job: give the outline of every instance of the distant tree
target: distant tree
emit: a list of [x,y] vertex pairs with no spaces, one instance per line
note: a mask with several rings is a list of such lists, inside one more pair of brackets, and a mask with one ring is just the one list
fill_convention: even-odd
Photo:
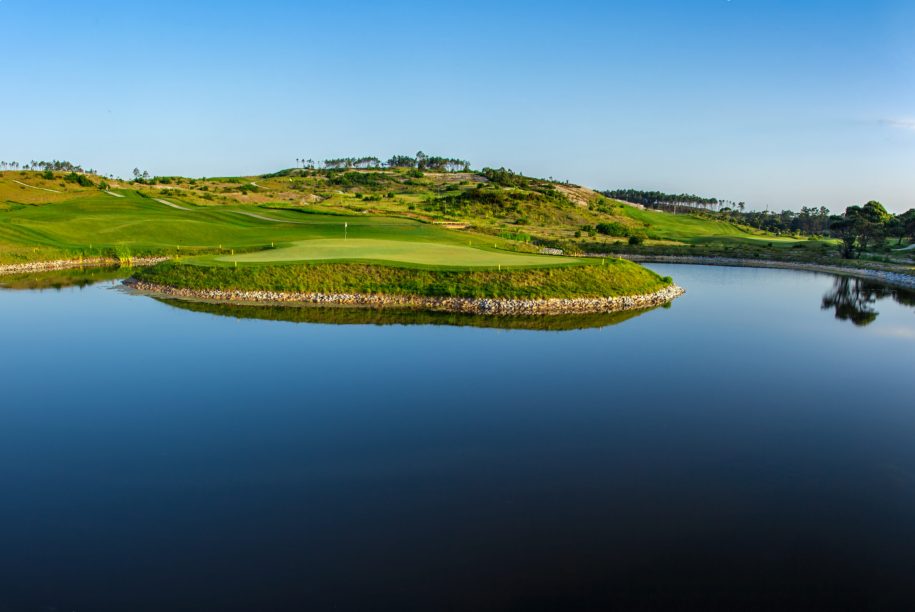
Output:
[[404,155],[395,155],[386,161],[386,165],[390,168],[415,168],[417,164],[416,159],[412,157]]
[[895,217],[892,223],[896,235],[899,239],[899,245],[905,237],[915,241],[915,209],[909,209],[909,210]]
[[885,238],[888,224],[892,217],[879,202],[871,201],[863,206],[851,206],[847,208],[844,214],[833,218],[830,227],[833,234],[842,240],[842,257],[851,259],[858,252],[867,250],[870,245],[878,243]]

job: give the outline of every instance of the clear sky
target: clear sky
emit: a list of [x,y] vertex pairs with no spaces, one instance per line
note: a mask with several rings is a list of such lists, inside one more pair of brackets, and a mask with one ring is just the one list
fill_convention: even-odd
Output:
[[744,201],[756,209],[825,205],[835,210],[876,198],[897,212],[915,206],[915,3],[910,0],[711,0],[366,2],[159,0],[155,2],[0,0],[0,160],[59,159],[126,176],[135,165],[152,173],[204,176],[259,173],[293,165],[295,159],[424,152],[469,159],[475,166],[502,165],[531,175],[560,178],[598,188],[630,187],[694,193]]

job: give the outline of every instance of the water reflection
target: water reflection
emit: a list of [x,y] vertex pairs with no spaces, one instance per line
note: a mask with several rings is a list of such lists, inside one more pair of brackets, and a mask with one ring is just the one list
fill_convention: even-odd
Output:
[[845,321],[851,321],[854,325],[863,327],[868,325],[876,320],[879,314],[875,306],[878,301],[890,298],[902,305],[915,306],[915,291],[896,288],[861,279],[845,277],[836,277],[832,289],[825,294],[822,299],[822,310],[834,309],[836,318]]
[[253,319],[302,323],[345,325],[437,325],[549,331],[563,331],[605,327],[618,324],[648,312],[653,309],[610,313],[575,314],[540,316],[491,316],[424,311],[302,306],[253,306],[192,301],[157,299],[159,301],[180,309],[239,319]]
[[0,276],[0,288],[16,290],[34,290],[61,289],[69,287],[76,287],[83,288],[98,283],[125,278],[130,274],[131,268],[113,267],[92,267],[68,269],[44,272]]

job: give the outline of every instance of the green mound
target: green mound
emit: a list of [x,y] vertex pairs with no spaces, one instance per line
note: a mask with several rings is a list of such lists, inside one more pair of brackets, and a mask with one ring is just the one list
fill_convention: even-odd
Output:
[[652,293],[670,285],[672,281],[634,263],[613,259],[586,265],[577,265],[549,268],[518,268],[506,270],[459,270],[419,269],[367,264],[337,263],[295,265],[263,265],[243,267],[211,267],[168,262],[136,272],[135,277],[144,282],[194,290],[213,290],[267,291],[336,294],[373,294],[451,297],[527,299],[616,297]]

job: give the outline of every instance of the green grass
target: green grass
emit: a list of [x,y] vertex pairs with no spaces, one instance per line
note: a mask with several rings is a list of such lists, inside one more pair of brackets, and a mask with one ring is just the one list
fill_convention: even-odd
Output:
[[668,286],[672,281],[632,262],[611,259],[601,263],[599,259],[588,264],[545,268],[516,268],[508,270],[445,270],[408,268],[352,263],[348,264],[262,265],[235,268],[202,266],[168,262],[134,273],[138,279],[152,283],[197,290],[216,289],[257,290],[314,293],[359,293],[450,297],[539,299],[562,297],[608,297],[650,293]]
[[335,261],[391,262],[440,267],[522,267],[553,266],[573,263],[577,260],[572,258],[512,253],[493,249],[473,248],[471,239],[466,245],[446,244],[435,242],[374,239],[347,239],[335,238],[298,241],[285,247],[241,255],[215,257],[216,261],[224,263],[257,264],[284,262]]
[[[294,211],[270,210],[253,206],[198,207],[172,196],[166,200],[190,210],[178,210],[132,191],[121,190],[122,199],[99,192],[68,201],[40,205],[10,207],[0,211],[0,262],[14,262],[69,257],[117,254],[122,256],[163,255],[179,255],[264,250],[273,245],[289,245],[294,252],[302,241],[343,239],[344,222],[348,223],[348,234],[352,239],[431,244],[461,248],[442,252],[453,265],[462,265],[461,254],[474,261],[486,259],[497,265],[502,262],[494,250],[484,251],[469,247],[468,242],[485,243],[487,247],[510,248],[510,241],[495,237],[460,234],[437,226],[403,218],[362,215],[346,217],[332,214],[304,214]],[[278,253],[280,249],[268,251],[267,261]],[[417,254],[425,247],[414,247]]]
[[[529,240],[579,253],[594,241],[610,249],[619,240],[603,236],[575,238],[576,231],[602,223],[619,223],[630,233],[649,237],[646,247],[693,246],[705,249],[736,245],[779,250],[804,243],[700,215],[675,215],[622,205],[585,188],[520,177],[509,187],[501,187],[474,173],[428,174],[417,180],[397,170],[337,173],[309,172],[302,176],[216,178],[197,180],[171,176],[167,184],[112,187],[122,198],[58,181],[44,181],[37,173],[0,173],[0,263],[81,255],[222,254],[267,250],[273,243],[278,249],[244,257],[240,262],[261,263],[339,258],[421,265],[545,265],[546,261],[512,259],[504,251],[537,251]],[[477,250],[416,247],[415,253],[400,244],[376,244],[359,253],[356,247],[303,242],[342,238],[344,222],[348,222],[350,239],[471,246]],[[469,226],[457,232],[419,221],[455,222]],[[59,194],[25,188],[12,180],[67,191]],[[164,199],[188,210],[174,209],[155,200]],[[226,262],[212,258],[205,263],[216,265]],[[254,190],[241,189],[256,183]]]
[[635,221],[644,228],[649,237],[654,239],[681,242],[689,244],[726,243],[749,243],[766,245],[771,242],[787,245],[805,241],[789,237],[778,237],[763,231],[742,227],[728,222],[690,214],[674,214],[666,212],[640,209],[630,206],[625,206],[620,209],[626,217]]

